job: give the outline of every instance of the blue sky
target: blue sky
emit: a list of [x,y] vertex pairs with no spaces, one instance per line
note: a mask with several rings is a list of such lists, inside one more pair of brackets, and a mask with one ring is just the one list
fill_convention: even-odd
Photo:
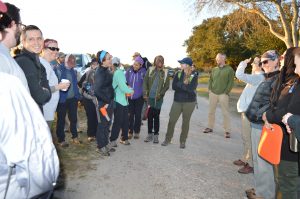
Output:
[[68,0],[53,0],[49,1],[33,0],[10,0],[9,2],[14,4],[21,9],[21,15],[23,23],[27,25],[32,24],[39,26],[43,33],[45,38],[52,38],[58,40],[61,51],[68,53],[95,53],[100,50],[105,49],[113,55],[121,58],[121,62],[131,64],[131,56],[136,51],[147,57],[152,62],[155,56],[160,54],[165,57],[165,64],[174,67],[178,66],[177,60],[186,56],[186,49],[182,46],[184,42],[191,34],[194,26],[201,23],[202,19],[211,16],[204,12],[197,17],[193,13],[190,2],[186,0],[102,0],[66,1]]

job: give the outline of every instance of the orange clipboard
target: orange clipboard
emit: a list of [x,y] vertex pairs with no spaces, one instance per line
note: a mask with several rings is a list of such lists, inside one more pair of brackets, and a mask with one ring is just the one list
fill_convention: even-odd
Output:
[[258,147],[258,154],[264,159],[272,164],[276,165],[279,164],[281,155],[281,146],[282,144],[283,134],[282,130],[280,126],[276,124],[272,124],[273,128],[274,129],[268,129],[264,126],[262,130],[262,132],[260,140]]

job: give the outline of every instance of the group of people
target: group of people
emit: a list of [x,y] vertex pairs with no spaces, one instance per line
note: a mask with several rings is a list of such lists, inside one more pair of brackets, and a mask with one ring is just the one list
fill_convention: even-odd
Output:
[[[65,127],[66,115],[70,121],[71,143],[81,144],[77,130],[77,111],[79,99],[83,103],[87,117],[87,133],[89,142],[97,141],[97,151],[103,156],[110,156],[110,153],[116,151],[117,143],[120,135],[120,143],[130,145],[129,139],[139,139],[141,131],[142,118],[145,114],[148,121],[148,134],[144,142],[159,143],[160,115],[164,97],[170,85],[170,78],[164,66],[164,57],[160,55],[156,56],[152,65],[138,53],[133,54],[133,65],[125,71],[118,57],[113,57],[109,52],[102,50],[97,52],[86,73],[80,78],[74,68],[76,64],[76,57],[71,54],[66,55],[59,51],[58,42],[53,39],[44,39],[41,29],[34,25],[23,26],[18,8],[14,5],[0,2],[0,96],[1,100],[0,109],[0,126],[1,149],[0,158],[1,177],[0,186],[0,195],[9,198],[46,198],[51,194],[59,172],[59,162],[50,131],[56,114],[57,118],[56,133],[59,146],[68,147],[68,143],[65,137]],[[212,69],[209,82],[209,105],[208,124],[202,133],[213,133],[216,106],[220,103],[223,115],[225,138],[230,138],[229,94],[234,86],[234,76],[247,84],[242,93],[237,105],[238,110],[241,114],[242,125],[241,129],[244,147],[243,158],[233,161],[235,165],[242,166],[237,172],[245,174],[254,173],[255,188],[246,191],[248,198],[278,198],[297,199],[299,172],[299,150],[292,151],[290,145],[292,139],[300,139],[300,108],[299,104],[300,48],[291,47],[281,57],[277,51],[271,50],[252,60],[252,74],[246,74],[245,70],[251,59],[242,60],[235,72],[226,62],[226,55],[220,52],[216,57],[217,66]],[[191,116],[197,104],[197,96],[198,74],[193,71],[193,60],[187,57],[178,61],[182,67],[173,77],[172,86],[174,98],[169,115],[167,130],[162,146],[168,146],[171,142],[177,120],[182,114],[182,125],[180,139],[180,148],[185,149]],[[280,164],[272,165],[258,155],[258,147],[263,126],[272,130],[272,123],[282,127],[283,135]],[[10,54],[10,49],[18,45],[21,40],[23,48],[20,53],[13,58]],[[43,171],[43,175],[34,171]]]

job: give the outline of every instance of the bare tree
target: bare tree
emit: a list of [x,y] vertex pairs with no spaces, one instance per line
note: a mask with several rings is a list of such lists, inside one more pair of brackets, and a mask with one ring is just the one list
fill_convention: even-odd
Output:
[[300,29],[299,9],[300,5],[300,0],[195,0],[195,8],[198,13],[202,11],[204,7],[208,6],[208,7],[213,9],[218,8],[231,8],[238,7],[246,12],[255,14],[262,18],[268,25],[270,32],[284,42],[288,48],[293,46],[298,47],[300,43],[299,39]]

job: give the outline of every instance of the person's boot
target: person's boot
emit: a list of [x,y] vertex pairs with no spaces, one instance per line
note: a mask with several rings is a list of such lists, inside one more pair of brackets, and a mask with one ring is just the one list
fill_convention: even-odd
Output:
[[180,143],[180,148],[183,149],[186,147],[184,142]]
[[133,135],[133,132],[130,130],[128,133],[128,139],[132,139]]
[[126,145],[130,145],[130,142],[127,140],[122,140],[121,138],[120,142],[121,144]]
[[107,144],[106,149],[110,152],[114,152],[117,150],[115,149],[114,149],[111,143],[111,142]]
[[153,139],[153,143],[156,144],[160,143],[159,142],[158,136],[160,135],[154,135]]
[[110,154],[107,148],[106,147],[103,147],[99,149],[98,147],[96,151],[102,156],[110,156]]
[[149,142],[153,141],[153,133],[149,133],[145,140],[143,141],[145,142]]
[[116,148],[118,146],[116,141],[114,141],[110,142],[110,144],[111,146]]
[[169,141],[165,139],[162,143],[161,146],[166,146],[170,144],[170,141]]

